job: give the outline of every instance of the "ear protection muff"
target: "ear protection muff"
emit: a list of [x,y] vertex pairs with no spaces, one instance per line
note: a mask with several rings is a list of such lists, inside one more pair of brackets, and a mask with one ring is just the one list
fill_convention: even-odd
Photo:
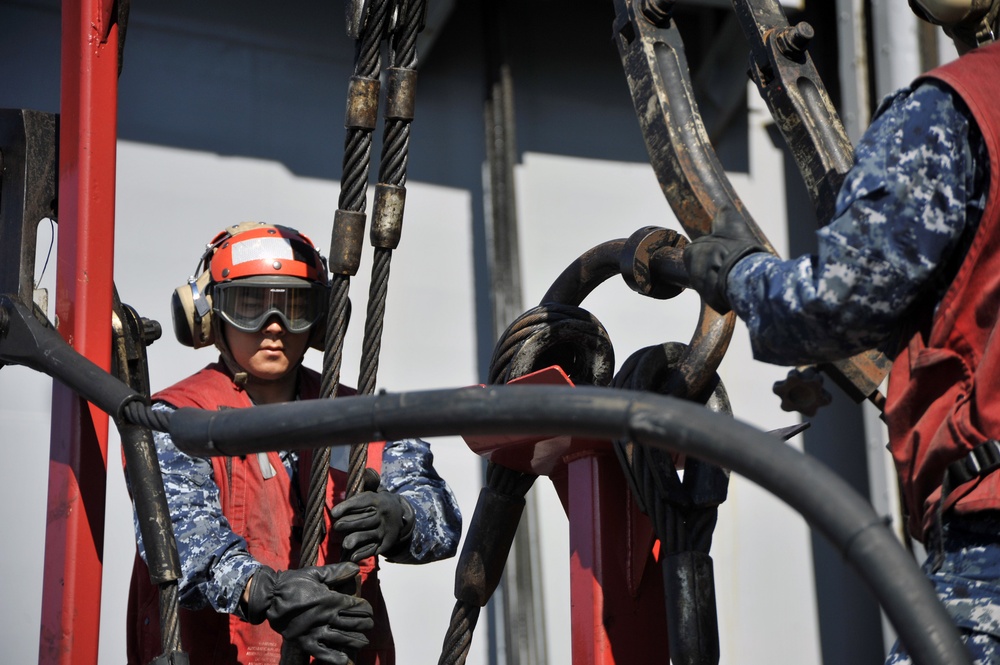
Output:
[[182,345],[197,349],[214,344],[214,337],[212,327],[212,308],[211,297],[207,291],[211,281],[211,274],[206,269],[199,277],[190,279],[187,283],[175,289],[171,301],[171,311],[175,336]]
[[[263,269],[270,273],[272,265],[276,271],[280,270],[282,274],[327,285],[327,271],[326,262],[309,239],[297,231],[286,227],[269,225],[262,222],[245,222],[228,227],[213,238],[199,260],[196,272],[201,272],[197,278],[190,278],[187,283],[175,289],[171,301],[171,311],[175,336],[181,344],[197,349],[215,344],[215,333],[213,326],[211,287],[213,280],[213,259],[223,262],[223,268],[231,268],[236,275],[228,275],[230,269],[223,269],[214,279],[240,278],[239,270],[232,265],[233,257],[229,240],[249,231],[266,230],[248,235],[247,240],[253,241],[264,233],[269,234],[287,233],[286,237],[294,237],[299,245],[294,258],[289,256],[287,261],[265,261],[265,269],[253,264],[260,263],[259,256],[253,254],[253,244],[249,260],[244,254],[240,267],[245,271],[248,265],[255,269]],[[325,346],[326,315],[314,324],[308,342],[312,348],[323,350]],[[350,317],[350,301],[344,316]],[[250,272],[249,277],[259,273]]]

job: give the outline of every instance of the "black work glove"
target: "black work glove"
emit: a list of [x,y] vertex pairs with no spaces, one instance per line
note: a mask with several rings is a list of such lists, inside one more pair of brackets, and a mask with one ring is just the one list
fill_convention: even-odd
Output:
[[321,663],[332,665],[348,665],[350,655],[369,643],[363,632],[372,629],[374,625],[372,606],[366,600],[354,596],[360,585],[359,567],[352,563],[337,563],[279,572],[264,565],[252,576],[248,595],[246,617],[251,624],[258,624],[267,619],[273,629]]
[[712,233],[695,239],[684,248],[683,259],[689,275],[691,285],[701,296],[704,301],[716,311],[723,314],[731,310],[726,290],[728,275],[733,266],[740,260],[753,253],[766,251],[747,226],[742,216],[731,207],[725,206],[718,211],[712,222]]
[[331,513],[334,530],[346,535],[342,542],[342,549],[346,558],[356,562],[378,554],[385,556],[403,555],[409,548],[414,525],[414,509],[407,499],[384,489],[376,491],[363,491],[335,506]]

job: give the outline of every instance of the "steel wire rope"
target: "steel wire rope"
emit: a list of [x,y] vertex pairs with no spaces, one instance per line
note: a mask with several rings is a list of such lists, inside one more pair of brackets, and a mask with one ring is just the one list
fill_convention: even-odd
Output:
[[154,410],[148,405],[139,400],[128,402],[122,410],[126,420],[131,424],[138,425],[156,431],[165,432],[169,431],[170,416],[171,412]]
[[[343,347],[348,323],[350,272],[335,271],[332,275],[325,338],[320,397],[331,398],[338,392],[343,355]],[[363,214],[365,210],[373,127],[347,126],[338,210]],[[310,472],[309,488],[304,519],[300,567],[316,564],[320,542],[324,535],[324,513],[331,452],[328,447],[314,450]],[[356,42],[354,77],[351,81],[359,80],[377,83],[381,68],[381,47],[388,19],[390,0],[375,0],[370,9],[370,14]],[[356,478],[351,475],[347,491],[360,486],[361,478],[359,473]],[[334,259],[338,238],[334,233],[330,255]],[[352,446],[351,459],[357,456]],[[350,248],[345,248],[343,253],[350,253]]]
[[[684,460],[682,481],[677,457],[663,450],[641,446],[631,439],[620,438],[611,442],[636,504],[649,518],[659,545],[658,563],[663,577],[665,618],[671,662],[680,665],[717,665],[720,659],[718,619],[713,563],[710,553],[719,507],[728,494],[729,476],[728,470],[689,456]],[[701,393],[690,394],[680,366],[690,358],[688,344],[669,342],[638,350],[626,361],[613,382],[616,388],[667,395],[705,405],[709,410],[732,416],[728,397],[720,378],[712,371]]]
[[[384,321],[392,252],[398,242],[402,224],[415,80],[418,59],[416,46],[425,6],[424,0],[411,0],[405,4],[404,11],[390,44],[390,84],[387,94],[383,141],[372,231],[374,256],[362,350],[362,355],[358,391],[362,394],[373,394],[375,390]],[[398,207],[389,204],[384,197],[395,194]],[[355,467],[353,462],[350,468],[353,474]]]
[[[610,380],[613,367],[613,350],[602,325],[592,314],[576,306],[553,302],[547,302],[524,313],[508,326],[496,344],[488,372],[489,384],[501,385],[530,372],[556,363],[579,383],[606,385]],[[481,609],[490,596],[473,601],[459,596],[453,609],[438,665],[461,665],[466,662]],[[508,468],[490,461],[486,471],[486,487],[480,497],[473,523],[483,520],[492,499],[524,506],[525,497],[538,476]],[[508,551],[495,553],[495,565],[505,564],[511,543],[506,543]],[[506,514],[509,519],[520,518],[519,509],[516,514]],[[477,524],[472,524],[467,542],[473,532],[477,532]],[[458,567],[464,564],[464,551]],[[456,595],[460,585],[456,581]]]
[[162,641],[167,647],[164,652],[170,654],[180,652],[182,648],[181,639],[180,616],[177,610],[179,606],[179,586],[175,583],[161,585],[159,590],[160,626],[162,637]]
[[[352,114],[362,108],[361,117],[365,117],[364,110],[377,111],[379,78],[381,70],[381,48],[389,18],[390,0],[375,0],[356,43],[355,68],[348,94],[348,113],[338,213],[347,212],[343,220],[352,221],[343,235],[338,235],[336,218],[331,242],[330,261],[337,256],[345,257],[344,264],[332,269],[331,284],[324,342],[324,354],[320,392],[320,398],[334,398],[338,392],[348,320],[350,278],[356,271],[357,255],[361,252],[355,237],[363,231],[374,123],[356,121]],[[321,541],[325,535],[325,514],[331,452],[329,446],[315,450],[312,457],[300,555],[300,567],[316,565]],[[367,458],[367,443],[354,443],[350,448],[347,496],[352,496],[361,490]],[[282,650],[281,663],[287,665],[309,662],[309,658],[301,650],[285,643]]]
[[[616,440],[614,448],[627,476],[635,482],[631,487],[652,521],[656,534],[666,551],[677,551],[687,549],[709,553],[715,524],[714,511],[698,511],[703,514],[683,516],[677,512],[689,507],[691,491],[681,482],[675,462],[671,456],[659,450],[644,448],[628,440]],[[710,410],[731,415],[727,392],[717,374],[710,383],[708,393],[700,397],[686,395],[686,382],[677,379],[677,364],[683,360],[687,345],[678,341],[641,349],[626,361],[614,381],[613,387],[630,390],[645,390],[703,404]],[[690,460],[694,464],[701,464],[696,460]]]

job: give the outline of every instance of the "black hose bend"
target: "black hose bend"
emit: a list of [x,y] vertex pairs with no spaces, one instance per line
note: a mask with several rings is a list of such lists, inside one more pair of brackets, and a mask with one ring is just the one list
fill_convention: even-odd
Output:
[[574,435],[612,439],[631,438],[642,444],[700,458],[738,473],[784,500],[838,548],[847,563],[856,570],[876,596],[915,662],[921,665],[972,665],[955,626],[924,576],[871,505],[827,467],[753,427],[682,400],[636,392],[592,387],[492,386],[305,401],[216,412],[179,408],[170,419],[170,434],[180,449],[192,455],[237,455],[270,450],[277,446],[301,448],[348,444],[354,441],[480,434]]

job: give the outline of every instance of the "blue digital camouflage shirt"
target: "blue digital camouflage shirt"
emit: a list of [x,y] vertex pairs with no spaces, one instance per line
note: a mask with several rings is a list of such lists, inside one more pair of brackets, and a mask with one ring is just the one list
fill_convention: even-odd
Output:
[[981,136],[964,103],[944,85],[927,79],[886,99],[855,151],[855,166],[848,174],[839,193],[832,223],[818,231],[818,254],[787,261],[762,252],[738,261],[728,276],[727,291],[733,309],[748,326],[755,358],[776,364],[793,365],[845,358],[888,341],[898,331],[908,308],[919,299],[939,300],[965,253],[982,214],[988,182],[989,159]]
[[[245,540],[233,531],[222,513],[218,487],[213,479],[210,459],[190,456],[176,448],[168,432],[154,432],[154,441],[174,529],[182,571],[178,586],[181,605],[190,609],[210,607],[220,612],[235,613],[247,581],[260,565],[248,552]],[[461,533],[461,514],[452,491],[435,470],[429,444],[416,438],[385,443],[382,460],[382,484],[389,490],[406,498],[414,508],[415,520],[407,563],[425,563],[449,557],[455,553]],[[297,454],[281,452],[286,473],[296,473]],[[136,522],[136,535],[140,554],[145,561],[145,548]],[[172,407],[158,402],[153,409],[171,411]]]
[[[748,325],[755,357],[766,362],[791,365],[843,358],[880,345],[892,345],[903,331],[912,307],[938,304],[964,257],[982,216],[989,180],[989,159],[984,142],[965,104],[943,84],[927,80],[887,98],[856,150],[855,163],[839,193],[833,221],[818,232],[818,254],[785,261],[765,253],[753,254],[733,266],[726,286],[733,309]],[[986,529],[978,535],[960,537],[963,524],[946,520],[945,565],[935,572],[930,558],[926,568],[938,594],[957,625],[977,665],[997,663],[1000,656],[1000,554],[995,521],[982,522],[979,515],[967,526]],[[898,643],[886,664],[907,665],[912,661]]]

